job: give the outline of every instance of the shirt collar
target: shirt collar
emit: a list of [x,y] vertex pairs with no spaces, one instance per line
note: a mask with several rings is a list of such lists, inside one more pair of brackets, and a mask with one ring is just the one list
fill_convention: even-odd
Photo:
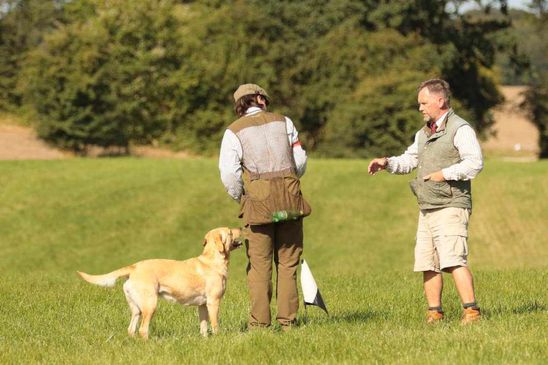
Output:
[[437,119],[436,122],[435,121],[437,127],[441,127],[440,126],[445,118],[449,112],[449,110],[446,112]]
[[261,108],[254,106],[251,107],[246,110],[246,115],[251,115],[264,110],[261,109]]

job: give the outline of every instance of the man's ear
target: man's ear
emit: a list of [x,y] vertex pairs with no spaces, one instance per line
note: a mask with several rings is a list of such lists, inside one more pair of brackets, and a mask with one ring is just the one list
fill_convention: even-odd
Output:
[[446,103],[445,98],[441,97],[439,97],[437,101],[437,104],[440,109],[443,109],[446,105]]
[[257,94],[255,99],[257,104],[261,106],[262,109],[264,109],[267,107],[268,103],[267,98],[259,94]]

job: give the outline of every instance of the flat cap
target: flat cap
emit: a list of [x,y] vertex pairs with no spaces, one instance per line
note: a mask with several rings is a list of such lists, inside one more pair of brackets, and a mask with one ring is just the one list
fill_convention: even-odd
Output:
[[243,84],[238,87],[238,88],[234,93],[233,95],[235,103],[237,101],[242,97],[246,95],[254,95],[258,94],[263,96],[270,100],[270,98],[266,91],[258,85],[254,84]]

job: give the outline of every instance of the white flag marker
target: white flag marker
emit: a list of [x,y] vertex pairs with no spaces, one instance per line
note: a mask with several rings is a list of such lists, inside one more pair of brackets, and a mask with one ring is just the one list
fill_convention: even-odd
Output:
[[303,293],[305,309],[307,305],[312,305],[317,306],[321,308],[328,314],[326,306],[321,295],[310,269],[305,260],[303,258],[301,266],[301,285]]

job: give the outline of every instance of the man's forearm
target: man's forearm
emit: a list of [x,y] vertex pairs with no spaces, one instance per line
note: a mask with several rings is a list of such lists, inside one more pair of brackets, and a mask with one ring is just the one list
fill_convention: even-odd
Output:
[[391,173],[396,174],[407,174],[411,172],[416,168],[417,164],[417,156],[404,154],[403,155],[391,157],[387,158],[386,170]]
[[418,132],[415,135],[413,144],[409,146],[403,154],[399,156],[395,156],[387,158],[387,163],[385,167],[388,172],[395,174],[407,174],[413,171],[417,167],[418,163]]

